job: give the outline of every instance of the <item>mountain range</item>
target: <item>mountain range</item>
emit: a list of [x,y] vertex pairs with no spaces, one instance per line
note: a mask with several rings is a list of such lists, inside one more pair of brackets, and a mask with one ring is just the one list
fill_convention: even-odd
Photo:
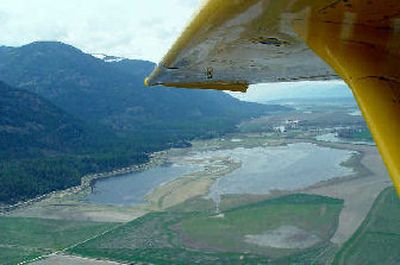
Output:
[[266,106],[241,102],[224,93],[212,91],[187,90],[168,88],[146,88],[143,84],[143,78],[155,67],[154,63],[137,60],[118,60],[110,62],[106,62],[66,44],[54,42],[37,42],[17,48],[4,47],[0,49],[0,80],[14,86],[37,94],[49,100],[60,108],[82,120],[99,122],[120,133],[124,132],[141,131],[145,128],[151,127],[158,128],[159,122],[167,120],[173,128],[175,123],[181,123],[183,119],[190,121],[194,119],[197,123],[202,119],[213,119],[217,116],[219,121],[230,120],[255,115],[261,111],[269,110]]
[[58,42],[36,42],[20,47],[0,47],[0,144],[0,181],[3,187],[0,193],[0,202],[11,202],[79,184],[82,175],[148,161],[148,153],[174,146],[187,146],[189,139],[211,137],[235,130],[236,124],[242,120],[285,109],[277,105],[265,105],[242,102],[221,91],[188,90],[169,88],[148,88],[143,86],[143,80],[155,66],[153,62],[87,54],[72,46]]
[[75,118],[36,94],[20,89],[14,88],[0,81],[0,111],[1,115],[0,122],[0,159],[25,158],[31,158],[45,156],[49,154],[53,154],[69,152],[91,144],[91,140],[89,131],[81,121]]

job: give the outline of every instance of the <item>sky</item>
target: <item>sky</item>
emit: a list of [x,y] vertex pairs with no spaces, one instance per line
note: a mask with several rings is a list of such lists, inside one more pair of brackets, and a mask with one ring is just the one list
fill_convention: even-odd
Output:
[[13,46],[20,46],[35,41],[47,40],[52,41],[61,41],[75,46],[88,53],[104,53],[110,55],[139,59],[143,59],[158,62],[170,47],[189,21],[191,17],[201,4],[202,0],[58,0],[0,0],[0,45]]
[[[20,46],[36,41],[61,41],[74,46],[88,53],[101,53],[133,59],[141,59],[148,60],[158,63],[169,49],[201,5],[204,0],[0,0],[0,45],[13,46]],[[322,82],[281,83],[251,86],[247,94],[232,94],[237,98],[248,101],[260,102],[282,98],[301,97],[308,95],[325,97],[331,95],[351,95],[346,85],[342,82]]]
[[246,101],[264,103],[270,101],[282,99],[290,99],[313,98],[315,99],[320,98],[335,98],[352,97],[351,91],[344,81],[338,80],[333,80],[331,81],[308,81],[284,83],[276,83],[252,85],[246,93],[235,92],[229,93],[233,96],[239,99]]

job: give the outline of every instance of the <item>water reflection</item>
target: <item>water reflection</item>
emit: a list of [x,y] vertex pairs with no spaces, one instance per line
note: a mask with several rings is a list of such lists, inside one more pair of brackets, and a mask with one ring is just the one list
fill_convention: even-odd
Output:
[[322,181],[336,177],[349,175],[353,173],[352,169],[341,166],[341,163],[347,160],[355,152],[351,151],[328,148],[306,143],[275,147],[260,147],[249,149],[239,148],[228,151],[230,156],[239,158],[242,162],[242,167],[228,175],[221,178],[211,187],[210,196],[218,203],[220,195],[227,194],[267,194],[274,190],[293,190],[306,187]]
[[154,189],[162,184],[173,180],[195,170],[196,166],[194,165],[184,165],[170,164],[149,169],[145,171],[126,175],[99,180],[95,183],[93,192],[86,197],[87,201],[98,204],[117,205],[124,206],[141,204],[145,203],[144,197]]

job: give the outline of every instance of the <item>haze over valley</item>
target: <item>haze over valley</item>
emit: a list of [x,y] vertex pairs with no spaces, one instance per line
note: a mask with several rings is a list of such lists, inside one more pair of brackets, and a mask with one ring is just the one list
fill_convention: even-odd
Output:
[[398,159],[396,129],[398,95],[399,33],[400,4],[395,0],[375,1],[209,0],[84,0],[0,0],[0,265],[184,265],[188,264],[211,265],[400,265],[400,200],[395,188]]
[[[386,244],[373,250],[383,254],[386,248],[396,248],[397,236],[389,240],[383,236],[388,226],[392,228],[400,216],[399,203],[371,135],[355,102],[346,92],[337,94],[336,89],[344,91],[345,87],[332,87],[332,83],[299,83],[296,92],[268,98],[268,92],[251,99],[218,91],[144,87],[143,80],[155,66],[153,62],[85,53],[74,47],[60,42],[37,42],[19,47],[0,47],[0,181],[2,188],[0,192],[0,264],[124,264],[129,263],[152,264],[190,263],[211,264],[306,264],[345,264],[354,257],[367,261],[376,261],[376,257],[364,256],[371,248],[368,231],[383,231],[372,239]],[[322,96],[309,92],[321,86],[332,92]],[[386,211],[393,213],[384,219],[385,226],[375,222]],[[390,253],[395,260],[397,251]]]

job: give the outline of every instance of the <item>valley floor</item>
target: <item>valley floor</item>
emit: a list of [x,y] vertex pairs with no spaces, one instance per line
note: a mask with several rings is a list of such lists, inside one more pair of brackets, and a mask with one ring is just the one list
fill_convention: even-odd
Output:
[[320,187],[312,188],[306,190],[307,193],[327,196],[335,198],[339,198],[344,200],[344,207],[340,214],[339,225],[335,234],[331,239],[332,243],[341,245],[349,239],[361,224],[369,212],[375,200],[384,189],[392,185],[386,169],[378,152],[375,147],[359,145],[358,146],[340,145],[341,147],[350,148],[362,153],[362,157],[360,162],[362,167],[366,169],[364,175],[355,178],[351,178],[345,181],[341,181]]
[[100,260],[74,256],[61,254],[59,255],[53,255],[50,257],[46,259],[31,263],[31,264],[42,265],[61,265],[63,264],[74,265],[122,265],[124,264],[112,261]]
[[[181,247],[188,251],[203,251],[221,253],[235,250],[235,246],[229,246],[229,242],[232,238],[228,236],[225,242],[210,248],[204,248],[200,234],[191,228],[196,222],[206,227],[211,225],[193,213],[202,212],[209,217],[214,216],[211,222],[218,226],[223,225],[220,221],[229,220],[231,211],[233,215],[242,208],[245,212],[262,203],[268,204],[276,198],[282,198],[288,209],[300,202],[292,199],[286,200],[285,196],[305,194],[305,211],[312,213],[316,209],[306,206],[315,202],[322,216],[326,215],[326,225],[319,228],[318,234],[311,234],[307,227],[306,218],[304,228],[294,227],[290,221],[281,221],[281,228],[271,223],[270,235],[280,234],[286,228],[289,238],[293,232],[294,236],[307,237],[311,243],[320,242],[308,252],[294,251],[295,247],[279,245],[277,249],[269,247],[265,250],[261,247],[249,247],[251,242],[266,242],[258,231],[242,235],[248,240],[238,243],[239,249],[246,248],[256,256],[242,256],[256,264],[265,253],[277,260],[278,264],[288,264],[287,254],[294,255],[301,260],[306,259],[311,255],[316,264],[329,264],[333,261],[338,250],[348,242],[364,222],[376,199],[391,183],[385,167],[375,146],[346,143],[316,141],[314,133],[301,132],[289,137],[282,137],[272,133],[261,133],[243,132],[216,139],[193,142],[193,148],[173,149],[157,154],[157,159],[173,164],[178,163],[185,163],[201,165],[199,169],[163,184],[150,191],[145,197],[147,204],[124,206],[93,204],[86,199],[91,190],[87,189],[77,193],[56,193],[49,197],[26,207],[22,207],[0,218],[5,219],[25,220],[31,218],[37,222],[76,222],[80,226],[89,221],[91,231],[86,238],[71,238],[71,242],[63,242],[59,244],[44,244],[44,249],[37,249],[30,241],[21,247],[31,251],[31,257],[24,260],[38,264],[86,264],[90,265],[121,264],[107,259],[132,261],[121,252],[120,260],[116,255],[108,255],[105,246],[110,241],[120,239],[112,237],[116,235],[132,243],[142,223],[149,222],[148,230],[160,232],[162,237],[168,238],[167,243],[156,241],[156,244]],[[299,143],[304,143],[337,150],[353,151],[353,155],[343,162],[342,166],[351,169],[353,173],[327,180],[319,181],[308,187],[289,190],[274,190],[266,194],[221,194],[217,209],[215,200],[209,197],[210,188],[219,180],[243,167],[243,161],[229,155],[230,150],[246,150],[263,146],[276,147]],[[172,227],[152,228],[151,213],[156,214],[154,218],[174,223]],[[343,202],[339,212],[339,202],[329,200],[338,199]],[[96,228],[93,223],[104,225],[103,229]],[[238,258],[243,259],[239,256],[225,257],[229,260]],[[207,254],[207,259],[213,260],[217,257]],[[10,234],[9,244],[16,244]],[[110,246],[116,251],[124,246]],[[136,252],[137,256],[153,254]],[[277,239],[276,243],[282,244],[285,240]],[[54,232],[54,241],[60,235]],[[134,245],[126,248],[136,251]],[[177,213],[175,218],[167,215]],[[172,254],[166,252],[159,257]],[[261,213],[253,212],[257,217]],[[40,255],[41,260],[35,260]],[[271,260],[267,259],[266,264]]]

